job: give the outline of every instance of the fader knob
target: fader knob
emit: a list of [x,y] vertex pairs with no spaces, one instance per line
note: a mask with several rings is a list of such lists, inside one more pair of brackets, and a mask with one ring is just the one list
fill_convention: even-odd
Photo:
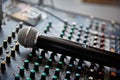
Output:
[[6,67],[6,65],[5,61],[2,61],[1,64],[1,70],[3,73],[6,69],[5,65]]
[[65,78],[69,80],[70,80],[70,77],[71,73],[72,72],[68,71],[67,70]]
[[61,62],[60,60],[57,66],[60,70],[61,69],[63,64],[62,60]]
[[36,62],[34,65],[34,69],[37,73],[39,70],[39,63]]
[[21,67],[19,71],[19,75],[22,77],[24,77],[24,67]]
[[53,76],[53,79],[51,80],[58,80],[58,77],[57,76]]
[[12,37],[15,38],[15,31],[12,32]]
[[3,49],[1,45],[0,48],[0,56],[3,52]]
[[15,45],[15,50],[19,52],[19,44],[18,41]]
[[29,60],[25,60],[24,63],[24,68],[27,69],[29,68]]
[[33,80],[31,78],[27,78],[26,80]]
[[19,26],[16,26],[16,33],[20,32],[19,31]]
[[78,65],[76,73],[81,73],[82,68],[83,67],[79,66]]
[[19,25],[20,28],[24,27],[23,26],[23,22],[20,22]]
[[46,73],[42,73],[41,79],[39,80],[46,80]]
[[15,80],[20,80],[20,76],[18,74],[15,76]]
[[78,73],[75,74],[75,79],[73,80],[79,80],[80,76],[80,74]]
[[7,38],[8,43],[11,43],[12,40],[11,35],[8,35],[8,40]]
[[66,70],[71,71],[73,67],[73,64],[69,64],[68,67],[68,69]]
[[59,79],[60,69],[58,68],[56,68],[55,73],[55,77],[56,75]]
[[12,49],[11,52],[11,56],[14,57],[15,57],[15,49]]
[[42,64],[42,61],[43,57],[41,56],[39,56],[37,60],[38,63],[41,64]]
[[32,61],[33,54],[32,56],[31,52],[28,56],[28,60],[31,61]]
[[48,75],[49,74],[49,70],[50,66],[48,65],[45,66],[45,71],[44,72]]
[[6,58],[6,63],[10,64],[9,63],[11,62],[10,58],[11,59],[10,55],[7,55]]
[[3,43],[3,47],[6,48],[7,48],[7,40],[4,40]]
[[51,68],[52,66],[52,61],[54,60],[50,59],[48,60],[48,64]]
[[30,74],[30,78],[33,80],[35,79],[35,70],[31,70]]

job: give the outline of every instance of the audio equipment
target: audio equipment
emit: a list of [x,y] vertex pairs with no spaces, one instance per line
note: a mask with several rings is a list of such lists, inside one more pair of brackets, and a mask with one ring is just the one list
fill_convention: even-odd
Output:
[[44,49],[58,53],[60,53],[64,55],[68,55],[72,57],[78,58],[82,58],[82,59],[90,61],[95,63],[99,63],[104,65],[108,65],[112,67],[120,68],[120,62],[119,64],[120,59],[120,55],[118,54],[113,54],[112,52],[100,50],[96,48],[88,46],[83,44],[79,44],[68,40],[58,38],[43,36],[44,35],[39,35],[39,33],[35,28],[29,27],[27,28],[23,28],[23,29],[19,31],[18,36],[18,42],[24,46],[27,47],[31,47],[31,48],[35,47]]
[[[31,47],[32,43],[28,43],[30,41],[35,40],[37,39],[34,39],[35,35],[31,33],[29,36],[31,37],[25,38],[27,43],[28,44],[24,46],[31,45],[29,46],[32,48],[26,48],[20,45],[18,41],[19,37],[17,33],[22,31],[20,30],[28,29],[29,26],[23,22],[19,22],[4,14],[0,31],[0,80],[120,80],[120,72],[119,68],[120,50],[120,24],[114,21],[108,21],[97,18],[90,17],[77,14],[73,13],[56,10],[51,9],[51,8],[46,7],[44,8],[43,8],[48,16],[46,19],[39,21],[37,25],[31,27],[35,27],[42,35],[39,35],[36,45],[35,46],[35,42],[33,47]],[[25,35],[22,35],[23,42],[25,41],[24,38]],[[51,15],[54,13],[56,15]],[[43,40],[41,41],[39,43],[39,40]],[[82,55],[84,57],[79,57]],[[22,33],[20,34],[25,34],[26,33]],[[30,28],[31,30],[34,28]],[[56,17],[59,16],[60,18]]]

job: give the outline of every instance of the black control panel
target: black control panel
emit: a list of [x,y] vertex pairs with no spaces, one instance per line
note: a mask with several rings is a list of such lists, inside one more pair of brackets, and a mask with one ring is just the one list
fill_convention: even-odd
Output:
[[[115,68],[114,66],[112,67],[107,66],[100,64],[94,63],[73,57],[42,49],[34,48],[25,48],[19,44],[18,40],[17,42],[17,37],[19,30],[25,27],[29,27],[28,26],[22,22],[17,21],[13,19],[8,16],[4,16],[0,31],[0,80],[120,80],[120,70]],[[113,52],[113,54],[120,54],[120,24],[113,21],[107,21],[91,17],[87,17],[72,13],[54,10],[49,8],[43,8],[46,10],[54,14],[64,20],[65,21],[60,21],[59,19],[52,15],[47,13],[47,18],[38,22],[37,26],[32,26],[34,27],[40,32],[44,35],[48,36],[57,37],[69,40],[74,42],[83,44],[107,51]]]

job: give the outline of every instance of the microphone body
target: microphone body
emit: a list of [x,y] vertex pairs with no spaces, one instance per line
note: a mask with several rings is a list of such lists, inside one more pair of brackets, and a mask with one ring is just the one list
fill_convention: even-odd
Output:
[[111,67],[120,68],[120,55],[116,53],[114,53],[107,51],[102,50],[89,46],[85,46],[87,45],[77,43],[67,40],[54,37],[48,37],[43,35],[39,35],[38,31],[36,29],[32,28],[25,28],[27,29],[20,30],[20,32],[18,34],[18,39],[19,43],[26,47],[35,47],[48,50],[51,51],[65,55],[66,55],[77,58],[81,59],[95,63],[102,64],[100,65],[105,65]]
[[36,47],[52,51],[58,53],[65,55],[66,55],[77,58],[89,61],[94,63],[98,63],[102,65],[110,66],[111,67],[120,68],[120,55],[116,53],[114,53],[107,51],[102,50],[89,46],[85,46],[87,45],[77,43],[63,39],[58,38],[54,38],[41,35],[39,37],[38,35],[37,42],[35,45]]

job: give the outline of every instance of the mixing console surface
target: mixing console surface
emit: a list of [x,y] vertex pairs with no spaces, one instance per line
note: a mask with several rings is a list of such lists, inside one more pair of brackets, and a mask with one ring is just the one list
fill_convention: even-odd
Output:
[[[120,80],[120,73],[119,69],[113,68],[100,64],[95,63],[91,63],[91,62],[76,58],[65,55],[42,49],[32,48],[25,48],[18,43],[17,39],[17,35],[20,29],[24,27],[29,27],[22,22],[18,23],[20,22],[14,20],[9,17],[4,17],[3,24],[1,27],[0,34],[0,80]],[[112,23],[107,21],[97,19],[86,17],[72,13],[67,13],[47,8],[45,8],[46,10],[56,14],[56,15],[62,17],[60,18],[67,19],[63,22],[62,22],[49,14],[46,15],[48,15],[47,19],[41,21],[35,26],[34,27],[40,32],[44,35],[62,38],[65,39],[95,47],[99,49],[106,50],[112,52],[116,54],[120,54],[120,25],[116,23]]]

